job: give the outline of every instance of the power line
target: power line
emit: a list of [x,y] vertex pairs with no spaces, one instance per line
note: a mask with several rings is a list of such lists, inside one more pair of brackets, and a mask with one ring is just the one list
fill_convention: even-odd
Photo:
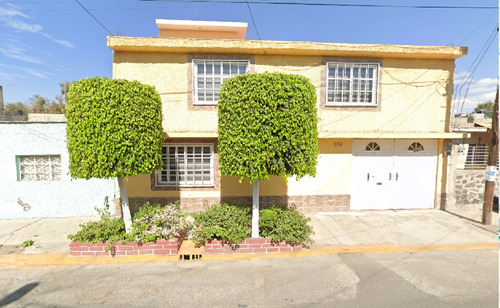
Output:
[[247,0],[246,2],[250,15],[251,19],[257,35],[259,41],[261,41],[261,38],[254,18],[249,4]]
[[465,81],[461,85],[459,89],[457,84],[454,92],[457,93],[456,98],[453,100],[459,104],[460,104],[460,94],[465,85],[466,89],[460,107],[456,106],[455,105],[453,109],[458,111],[458,113],[462,113],[466,98],[468,94],[473,79],[473,75],[475,71],[478,67],[492,44],[498,33],[498,24],[497,24],[483,46],[473,62],[465,74]]
[[471,36],[490,18],[493,15],[494,11],[493,11],[472,31],[469,35],[458,44],[458,46],[460,46]]
[[431,5],[396,5],[374,4],[357,4],[335,3],[307,2],[298,2],[264,1],[255,1],[231,0],[227,1],[221,0],[138,0],[140,1],[155,2],[159,1],[168,2],[180,2],[203,3],[210,3],[233,4],[244,4],[248,3],[253,4],[280,5],[290,5],[313,6],[324,6],[347,7],[355,7],[378,8],[401,8],[424,9],[498,9],[498,6],[453,6]]
[[113,35],[99,20],[84,6],[77,0],[74,0],[93,18],[102,28],[104,28],[109,34],[109,35],[113,36]]

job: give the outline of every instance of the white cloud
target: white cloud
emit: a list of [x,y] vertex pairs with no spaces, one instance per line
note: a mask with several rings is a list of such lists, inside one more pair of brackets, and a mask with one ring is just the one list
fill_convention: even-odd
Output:
[[4,75],[15,76],[19,78],[23,78],[26,77],[26,74],[40,78],[44,79],[48,79],[57,75],[52,73],[41,70],[28,67],[21,66],[15,65],[9,65],[0,63],[0,67],[6,68],[2,70],[4,71],[8,71],[12,72],[8,74],[4,73],[2,74]]
[[40,59],[31,55],[30,54],[28,50],[30,48],[20,44],[18,44],[6,43],[8,44],[0,45],[0,54],[2,54],[7,57],[27,62],[32,63],[39,64],[43,64],[43,61]]
[[22,18],[29,19],[30,17],[18,10],[15,6],[6,4],[8,5],[0,6],[0,22],[4,26],[20,32],[27,32],[32,33],[39,34],[51,40],[56,43],[61,45],[67,48],[72,48],[75,46],[73,44],[65,40],[55,38],[48,34],[44,32],[43,26],[35,23],[28,23],[18,18]]
[[[462,72],[462,75],[456,74],[455,78],[459,77],[459,82],[454,81],[457,86],[454,95],[454,110],[456,113],[461,112],[471,112],[479,103],[483,103],[489,101],[493,101],[495,98],[497,86],[497,78],[484,78],[477,80],[466,78],[471,76]],[[467,84],[470,80],[470,86]],[[463,96],[467,93],[466,97]]]
[[15,9],[14,5],[10,4],[6,4],[4,7],[0,7],[0,17],[4,18],[8,17],[12,17],[19,16],[26,18],[30,18],[29,17],[16,9]]

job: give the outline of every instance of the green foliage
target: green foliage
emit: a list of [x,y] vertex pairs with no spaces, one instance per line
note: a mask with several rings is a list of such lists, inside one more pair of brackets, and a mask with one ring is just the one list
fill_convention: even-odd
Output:
[[270,238],[275,242],[279,242],[283,240],[290,244],[299,244],[310,245],[314,242],[309,237],[314,234],[312,227],[308,225],[310,218],[308,218],[296,210],[295,206],[279,205],[273,205],[268,209],[260,210],[260,218],[259,223],[261,236]]
[[249,213],[250,209],[248,205],[236,204],[225,204],[215,204],[211,206],[205,205],[202,212],[191,214],[194,218],[194,228],[191,234],[195,243],[200,244],[204,244],[205,241],[214,239],[221,240],[225,240],[231,243],[238,243],[250,236],[251,217]]
[[18,103],[9,103],[5,104],[4,111],[5,114],[13,114],[13,111],[17,109],[23,111],[23,114],[27,114],[27,113],[31,112],[31,106],[30,106],[27,104],[20,102],[16,102]]
[[74,242],[103,243],[107,241],[112,245],[118,241],[127,240],[127,235],[125,232],[125,226],[122,218],[112,217],[109,211],[109,206],[106,199],[104,209],[95,208],[100,215],[100,221],[93,221],[81,224],[80,225],[81,229],[76,233],[72,235],[68,235],[68,239]]
[[148,202],[139,208],[139,211],[134,215],[134,219],[132,223],[132,231],[129,237],[139,242],[149,242],[161,239],[170,239],[181,236],[189,225],[184,214],[180,210],[179,204],[172,203],[165,206],[164,207],[159,204],[151,204]]
[[489,114],[490,113],[493,111],[494,107],[494,103],[491,101],[487,101],[489,102],[480,103],[475,107],[474,112],[478,112],[480,110],[487,110]]
[[20,245],[24,248],[31,246],[34,244],[34,241],[30,239],[25,241]]
[[151,173],[161,168],[162,125],[161,106],[160,96],[152,86],[144,85],[136,81],[119,80],[95,77],[71,83],[67,96],[67,143],[70,159],[69,167],[72,178],[108,178],[117,177],[121,178],[133,175]]
[[31,97],[26,103],[21,102],[13,103],[6,104],[4,110],[5,114],[13,114],[13,111],[17,109],[22,110],[24,114],[32,113],[45,114],[63,114],[66,106],[64,102],[60,101],[51,100],[48,98],[36,94]]
[[318,135],[317,126],[316,89],[304,76],[273,73],[258,74],[239,75],[225,81],[221,89],[218,109],[219,161],[221,174],[243,177],[250,180],[259,179],[268,179],[270,175],[286,177],[295,175],[299,178],[307,174],[315,176],[318,151],[317,139]]

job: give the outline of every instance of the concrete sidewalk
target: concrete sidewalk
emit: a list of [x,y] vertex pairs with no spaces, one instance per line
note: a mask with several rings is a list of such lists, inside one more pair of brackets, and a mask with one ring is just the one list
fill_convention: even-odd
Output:
[[[476,246],[481,250],[485,243],[490,248],[498,243],[498,213],[493,213],[493,225],[485,226],[479,223],[481,215],[480,210],[460,213],[450,213],[437,210],[408,210],[406,211],[374,211],[339,213],[327,213],[310,216],[315,233],[313,237],[315,243],[312,250],[317,249],[334,252],[340,246],[344,252],[349,247],[362,247],[376,253],[378,247],[383,247],[385,253],[388,247],[407,246],[411,249],[416,246],[425,247],[440,245],[452,248],[456,245],[457,249]],[[77,218],[48,218],[26,219],[0,219],[0,256],[11,255],[25,255],[69,252],[69,241],[67,236],[78,231],[81,223],[98,219],[98,217],[81,217]],[[34,241],[33,246],[21,248],[21,243],[30,239]]]

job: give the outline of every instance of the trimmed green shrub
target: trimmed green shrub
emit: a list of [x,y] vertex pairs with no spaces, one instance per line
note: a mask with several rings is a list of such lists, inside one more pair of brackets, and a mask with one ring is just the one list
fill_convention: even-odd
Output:
[[189,224],[186,219],[186,215],[181,212],[179,204],[172,203],[162,207],[160,204],[151,204],[148,202],[139,208],[139,211],[134,216],[130,237],[138,242],[149,242],[161,239],[171,239],[175,237],[181,237],[184,233]]
[[192,215],[194,219],[194,227],[191,233],[194,242],[199,245],[203,245],[206,241],[215,239],[228,241],[230,243],[238,243],[250,236],[250,231],[251,219],[248,205],[238,204],[230,204],[225,203],[221,204],[215,204],[211,206],[205,205],[202,212],[194,213]]
[[72,178],[110,178],[115,177],[122,178],[133,175],[151,173],[161,168],[162,128],[161,101],[160,96],[152,86],[142,84],[137,81],[121,80],[95,77],[81,80],[71,84],[67,96],[67,106],[66,110],[67,124],[67,144],[70,161],[69,168]]
[[291,75],[279,73],[266,73],[262,74],[249,74],[235,76],[225,81],[221,88],[218,106],[218,144],[220,169],[222,174],[241,177],[249,180],[268,179],[270,175],[286,177],[295,175],[299,178],[306,175],[315,175],[318,151],[318,142],[316,98],[316,90],[306,77],[298,75]]
[[81,229],[76,233],[72,235],[68,235],[68,239],[74,242],[103,243],[108,241],[112,244],[127,239],[127,235],[125,232],[125,226],[122,218],[112,217],[109,211],[109,205],[106,198],[104,209],[96,208],[95,209],[100,215],[100,220],[80,224]]
[[314,234],[312,227],[307,224],[311,220],[297,211],[295,206],[279,205],[273,205],[268,209],[260,210],[260,218],[259,223],[261,236],[270,238],[275,242],[279,242],[283,240],[290,244],[297,244],[310,245],[314,242],[309,237]]

